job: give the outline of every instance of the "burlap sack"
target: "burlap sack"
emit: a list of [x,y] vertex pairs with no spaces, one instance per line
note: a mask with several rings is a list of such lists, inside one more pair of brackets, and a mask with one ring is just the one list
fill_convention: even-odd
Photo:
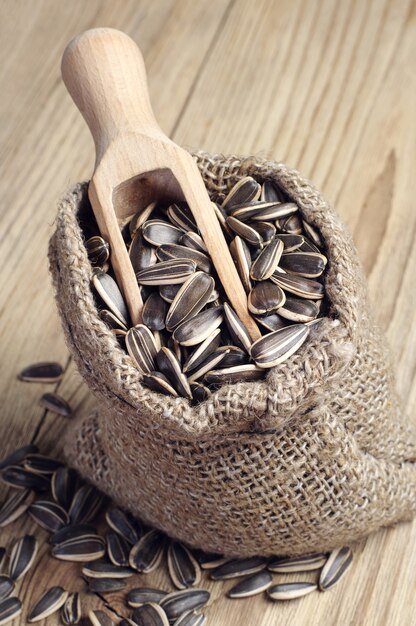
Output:
[[240,177],[250,174],[259,181],[272,180],[296,202],[309,222],[321,230],[329,261],[325,287],[330,301],[330,315],[314,328],[308,341],[291,359],[270,371],[263,382],[224,385],[209,401],[192,408],[186,399],[164,397],[141,385],[140,375],[97,314],[90,287],[91,269],[77,221],[77,211],[86,201],[87,184],[78,184],[60,203],[55,233],[51,239],[49,257],[59,311],[69,347],[83,377],[97,398],[97,409],[90,416],[81,416],[68,426],[65,451],[69,463],[122,506],[172,536],[206,550],[235,555],[304,553],[344,545],[384,525],[411,518],[416,510],[416,437],[400,408],[394,389],[391,360],[385,351],[385,344],[369,315],[364,279],[349,232],[317,190],[296,172],[281,164],[250,158],[229,157],[194,154],[213,200],[221,199]]

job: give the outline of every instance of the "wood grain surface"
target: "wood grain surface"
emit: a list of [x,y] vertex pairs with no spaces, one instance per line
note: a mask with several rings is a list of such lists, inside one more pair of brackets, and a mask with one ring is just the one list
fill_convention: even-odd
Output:
[[[397,378],[408,419],[415,419],[416,323],[416,207],[416,2],[407,0],[291,0],[3,0],[0,4],[0,196],[1,339],[0,382],[1,396],[0,455],[33,440],[46,452],[61,455],[61,435],[68,421],[44,411],[37,402],[41,394],[52,387],[18,383],[16,373],[31,361],[55,359],[66,366],[66,375],[57,388],[78,413],[88,411],[93,402],[68,356],[55,310],[46,261],[47,240],[52,232],[57,200],[71,183],[90,177],[95,151],[87,128],[60,80],[60,57],[67,42],[81,31],[98,25],[123,29],[138,42],[145,56],[155,114],[163,130],[180,144],[214,151],[266,155],[298,168],[324,191],[353,232],[368,278],[377,320],[386,332],[397,367]],[[207,583],[213,594],[207,622],[216,626],[348,626],[409,626],[416,625],[416,523],[408,523],[377,533],[355,547],[355,561],[347,577],[334,590],[289,603],[273,604],[261,597],[237,602],[223,598],[228,585]],[[26,608],[13,625],[26,624],[26,610],[47,587],[59,583],[72,590],[84,588],[77,565],[56,563],[48,554],[47,534],[26,520],[1,530],[0,545],[9,545],[13,537],[34,531],[42,543],[37,565],[17,587]],[[106,605],[119,615],[127,613],[121,596],[100,597],[85,594],[84,609]],[[169,584],[162,572],[145,582]],[[49,617],[41,625],[57,626],[58,617]],[[0,485],[0,498],[6,497],[7,489]]]

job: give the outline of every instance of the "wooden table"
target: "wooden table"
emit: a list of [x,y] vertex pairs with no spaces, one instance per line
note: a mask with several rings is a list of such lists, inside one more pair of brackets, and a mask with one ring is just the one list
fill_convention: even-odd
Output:
[[[94,26],[112,26],[126,31],[140,43],[148,68],[152,101],[161,126],[177,143],[217,151],[267,155],[297,167],[317,184],[335,205],[353,232],[368,278],[377,318],[392,346],[398,370],[398,386],[410,417],[416,406],[415,370],[416,362],[415,268],[416,188],[416,3],[405,0],[344,1],[268,0],[2,0],[0,12],[0,104],[1,266],[2,276],[0,385],[2,410],[0,437],[2,454],[33,440],[46,452],[60,455],[61,435],[68,422],[39,408],[38,399],[47,387],[18,383],[15,373],[32,361],[57,359],[68,369],[59,390],[79,413],[92,407],[92,399],[69,359],[54,306],[46,259],[47,240],[52,231],[58,198],[72,182],[87,178],[92,170],[94,150],[88,130],[61,83],[59,65],[64,45],[78,32]],[[221,585],[213,586],[213,602],[208,611],[209,623],[218,626],[326,625],[409,626],[416,623],[416,524],[408,523],[376,534],[358,546],[349,575],[333,591],[282,605],[269,604],[263,597],[242,601],[224,600]],[[82,589],[77,566],[60,564],[49,557],[45,534],[27,520],[1,531],[1,545],[24,532],[36,532],[42,543],[38,565],[24,579],[18,591],[27,608],[51,583]],[[126,609],[118,596],[110,596],[105,603],[121,614]],[[103,605],[99,597],[88,596],[88,607]],[[58,624],[53,616],[41,624]],[[25,624],[25,612],[14,624]]]

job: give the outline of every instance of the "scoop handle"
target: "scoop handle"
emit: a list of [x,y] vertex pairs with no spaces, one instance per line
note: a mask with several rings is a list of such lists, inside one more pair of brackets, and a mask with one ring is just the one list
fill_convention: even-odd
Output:
[[141,133],[159,138],[167,139],[157,124],[151,107],[147,84],[146,72],[143,57],[136,43],[126,33],[110,28],[97,28],[83,32],[70,41],[63,54],[61,69],[64,82],[72,98],[88,124],[95,143],[96,151],[97,165],[110,144],[116,137],[130,132]]

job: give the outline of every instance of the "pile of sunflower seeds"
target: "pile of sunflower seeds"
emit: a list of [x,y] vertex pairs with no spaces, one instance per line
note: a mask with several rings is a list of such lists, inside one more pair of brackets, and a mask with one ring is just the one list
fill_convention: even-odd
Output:
[[325,314],[327,305],[323,280],[327,262],[320,233],[303,218],[297,206],[269,181],[260,184],[251,177],[245,177],[234,186],[220,205],[212,203],[247,295],[247,307],[263,333],[262,337],[253,343],[245,326],[228,302],[189,207],[183,203],[165,205],[153,203],[137,213],[122,227],[122,232],[137,279],[144,304],[142,313],[143,323],[132,327],[127,308],[110,268],[109,261],[111,253],[109,245],[100,235],[91,212],[86,219],[80,216],[80,224],[84,231],[86,249],[94,271],[92,282],[102,320],[108,325],[143,376],[143,382],[150,388],[163,394],[187,397],[196,404],[208,398],[212,390],[226,382],[253,381],[264,377],[268,369],[290,358],[307,339],[312,324]]
[[[12,490],[0,507],[0,528],[4,528],[27,513],[35,524],[49,533],[50,555],[57,560],[79,563],[79,575],[85,582],[85,592],[100,595],[121,591],[125,594],[127,617],[123,617],[107,603],[108,612],[99,610],[84,612],[85,595],[56,585],[46,589],[28,610],[27,619],[31,624],[58,612],[63,625],[76,625],[85,617],[92,626],[203,626],[208,618],[200,611],[209,603],[210,593],[200,585],[205,575],[213,581],[239,580],[227,592],[227,598],[245,598],[264,593],[273,601],[286,601],[299,598],[316,590],[325,591],[333,587],[343,576],[352,562],[352,551],[347,547],[330,552],[291,557],[228,559],[218,554],[209,554],[189,547],[168,537],[157,529],[147,527],[129,513],[115,506],[97,489],[83,481],[74,470],[53,459],[41,454],[35,445],[30,444],[15,451],[0,462],[1,478]],[[38,540],[34,534],[16,538],[12,545],[0,548],[0,624],[6,624],[20,614],[23,607],[16,593],[17,584],[37,562]],[[159,567],[166,567],[173,589],[160,589],[143,585],[143,578]],[[298,582],[274,581],[272,577],[317,570],[316,582]]]

